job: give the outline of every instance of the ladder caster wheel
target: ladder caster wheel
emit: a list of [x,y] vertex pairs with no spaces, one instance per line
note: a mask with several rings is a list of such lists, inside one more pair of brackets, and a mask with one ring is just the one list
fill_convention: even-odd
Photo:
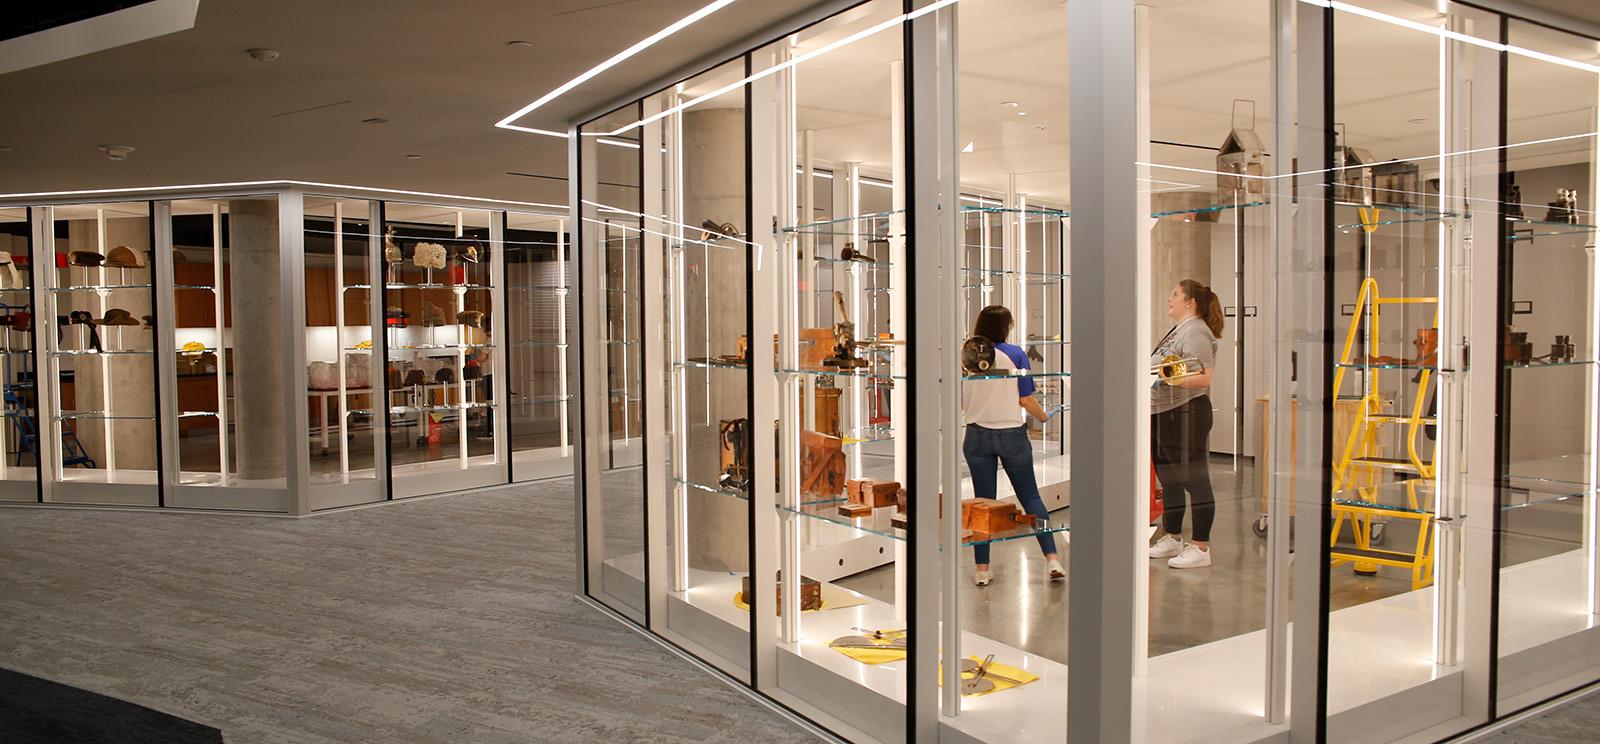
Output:
[[1377,564],[1363,563],[1357,562],[1353,567],[1353,573],[1362,576],[1376,576],[1378,571]]
[[1251,529],[1257,538],[1266,538],[1268,531],[1268,515],[1258,515],[1251,525]]

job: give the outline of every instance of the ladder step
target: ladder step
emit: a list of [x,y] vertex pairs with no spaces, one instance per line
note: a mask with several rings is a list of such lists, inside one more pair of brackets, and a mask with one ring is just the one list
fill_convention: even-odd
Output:
[[[1410,416],[1401,414],[1368,414],[1365,418],[1369,420],[1402,423],[1408,423],[1412,420]],[[1423,417],[1417,420],[1422,424],[1427,425],[1436,425],[1437,421],[1435,417]]]
[[1418,467],[1409,459],[1397,458],[1365,457],[1363,458],[1351,458],[1350,463],[1367,465],[1400,471],[1418,472]]

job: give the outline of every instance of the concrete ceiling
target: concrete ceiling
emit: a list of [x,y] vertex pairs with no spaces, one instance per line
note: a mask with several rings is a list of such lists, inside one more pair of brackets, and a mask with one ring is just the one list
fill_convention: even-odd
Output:
[[[565,202],[565,140],[494,129],[491,123],[648,34],[699,8],[706,0],[474,0],[469,3],[202,0],[195,29],[0,77],[0,93],[10,104],[0,130],[0,192],[289,178],[543,202]],[[1062,0],[972,0],[961,4],[961,140],[975,145],[962,161],[963,181],[976,191],[1002,194],[1013,175],[1019,191],[1066,205],[1066,13]],[[1264,137],[1270,132],[1267,4],[1261,0],[1151,0],[1152,139],[1215,147],[1228,132],[1236,98],[1257,101],[1255,125]],[[1353,144],[1368,147],[1381,159],[1437,151],[1437,58],[1431,36],[1354,18],[1340,27],[1363,32],[1340,36],[1338,109]],[[899,37],[890,30],[806,63],[797,71],[802,127],[814,131],[816,157],[888,171],[890,62],[900,55]],[[556,129],[575,112],[613,98],[714,49],[804,9],[806,0],[765,0],[733,4],[518,123]],[[1513,66],[1514,140],[1586,131],[1596,88],[1585,74],[1540,63]],[[796,35],[802,52],[897,14],[899,1],[878,0]],[[1529,46],[1586,60],[1599,58],[1594,44],[1531,29]],[[1151,155],[1157,162],[1210,169],[1213,152],[1158,144]],[[1527,3],[1600,21],[1593,0],[1541,0]],[[1423,18],[1433,2],[1366,0],[1386,12]],[[138,149],[124,162],[109,161],[97,145],[129,145]],[[267,46],[283,55],[272,63],[255,62],[243,50]],[[1206,176],[1157,171],[1155,178],[1204,185]],[[721,83],[721,74],[690,82],[691,94]],[[1580,157],[1578,146],[1567,145],[1551,157]],[[529,41],[532,49],[507,47],[511,40]]]

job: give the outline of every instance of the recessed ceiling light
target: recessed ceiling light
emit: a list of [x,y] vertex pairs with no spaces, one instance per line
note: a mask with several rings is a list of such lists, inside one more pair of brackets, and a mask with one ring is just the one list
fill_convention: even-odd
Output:
[[116,145],[102,145],[97,148],[106,155],[110,160],[117,161],[125,161],[128,157],[136,148],[130,146]]
[[513,40],[506,43],[506,47],[521,48],[532,48],[533,44],[530,42],[522,40]]
[[1420,117],[1416,118],[1412,118],[1408,120],[1410,124],[1417,125],[1424,124],[1428,122],[1427,118]]
[[269,62],[277,60],[280,56],[279,52],[275,50],[263,48],[251,48],[246,50],[249,55],[255,60],[261,62]]
[[423,157],[419,154],[409,154],[405,155],[405,159],[414,160],[420,159]]
[[381,117],[370,117],[372,118],[363,119],[361,123],[368,124],[383,124],[388,122],[388,119]]
[[1020,102],[1014,101],[1004,101],[999,104],[1003,107],[1016,108],[1020,108]]
[[1036,124],[1032,128],[1038,131],[1044,131],[1054,128],[1050,125],[1044,124]]
[[1028,116],[1027,112],[1023,111],[1019,111],[1015,113],[1019,116]]

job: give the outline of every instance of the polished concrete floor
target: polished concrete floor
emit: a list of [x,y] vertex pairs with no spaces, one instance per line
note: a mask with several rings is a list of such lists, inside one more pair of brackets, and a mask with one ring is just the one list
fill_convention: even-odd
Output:
[[[1212,537],[1213,563],[1209,568],[1176,570],[1159,560],[1150,560],[1150,654],[1159,655],[1265,628],[1267,541],[1250,530],[1261,509],[1258,474],[1249,460],[1241,460],[1237,474],[1230,459],[1214,457],[1210,467],[1217,508]],[[1035,539],[1024,539],[993,544],[991,562],[996,578],[989,587],[973,587],[970,550],[963,563],[963,629],[1065,664],[1067,660],[1068,582],[1048,582],[1041,551]],[[1581,504],[1566,502],[1507,512],[1506,563],[1517,563],[1571,549],[1581,537],[1577,531]],[[1383,567],[1376,576],[1355,576],[1349,564],[1331,569],[1330,602],[1334,611],[1411,590],[1408,570]],[[892,565],[844,579],[837,583],[884,601],[894,601]],[[1415,543],[1414,522],[1399,520],[1392,523],[1385,545],[1392,549],[1410,549]],[[1050,522],[1071,524],[1071,508],[1052,513]],[[1071,547],[1063,543],[1059,552],[1064,565],[1070,565]]]
[[1565,744],[1600,741],[1600,690],[1586,696],[1515,724],[1493,735],[1474,740],[1474,744]]
[[7,510],[0,518],[0,666],[100,692],[221,728],[230,744],[352,742],[772,742],[813,740],[807,733],[573,598],[572,481],[557,480],[331,514],[303,520],[194,514],[58,509]]

